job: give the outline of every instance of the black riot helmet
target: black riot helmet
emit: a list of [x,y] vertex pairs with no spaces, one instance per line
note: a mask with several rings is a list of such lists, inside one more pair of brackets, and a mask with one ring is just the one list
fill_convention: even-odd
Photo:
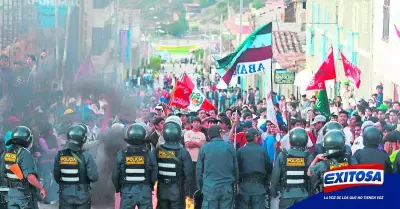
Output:
[[249,128],[245,134],[245,136],[248,142],[253,142],[256,137],[256,135],[257,137],[259,133],[258,132],[255,128]]
[[362,133],[364,145],[370,144],[373,145],[377,145],[383,142],[382,141],[383,136],[381,131],[374,126],[368,126],[364,128]]
[[338,130],[330,130],[332,131],[328,131],[324,136],[323,146],[325,153],[323,154],[327,157],[331,157],[340,156],[345,150],[345,136],[343,132],[344,131]]
[[142,145],[145,143],[146,131],[146,130],[143,125],[139,124],[140,123],[136,123],[130,126],[129,126],[126,132],[124,139],[129,145]]
[[82,147],[87,140],[87,137],[88,131],[87,127],[81,124],[77,124],[71,126],[67,133],[67,148],[73,151],[78,151],[82,149]]
[[11,139],[5,144],[8,146],[13,144],[22,146],[23,147],[27,148],[31,146],[33,140],[33,136],[31,131],[28,127],[24,126],[19,126],[15,128],[16,129],[12,132]]
[[163,136],[166,143],[167,144],[175,144],[180,142],[181,140],[181,136],[182,132],[181,127],[176,123],[171,121],[166,123],[165,122],[163,129]]
[[343,130],[343,126],[342,125],[335,121],[331,121],[327,123],[323,126],[322,130],[322,134],[325,135],[328,131],[335,130]]
[[299,128],[295,128],[290,131],[289,136],[290,147],[293,149],[300,150],[304,151],[306,146],[308,142],[308,135],[305,129],[298,127]]

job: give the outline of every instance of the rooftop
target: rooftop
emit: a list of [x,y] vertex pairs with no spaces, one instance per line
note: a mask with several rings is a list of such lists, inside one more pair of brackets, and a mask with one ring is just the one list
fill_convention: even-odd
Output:
[[272,40],[273,58],[284,68],[292,71],[296,71],[300,70],[304,66],[306,62],[306,58],[300,40],[298,33],[294,32],[286,31],[272,31]]

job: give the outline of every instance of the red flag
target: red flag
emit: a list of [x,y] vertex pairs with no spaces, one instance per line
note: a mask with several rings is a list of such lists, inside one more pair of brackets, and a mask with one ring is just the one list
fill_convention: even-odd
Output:
[[395,26],[397,25],[394,25],[396,32],[399,38],[400,38],[400,30]]
[[361,74],[361,70],[356,66],[353,63],[349,62],[343,54],[344,53],[340,52],[343,64],[345,75],[358,89],[359,87],[361,82],[360,78]]
[[182,83],[188,87],[190,89],[194,89],[195,87],[194,83],[192,81],[189,76],[185,73],[184,73],[182,81]]
[[334,59],[333,51],[332,49],[330,53],[324,62],[322,64],[319,69],[314,75],[308,86],[306,90],[321,90],[325,88],[325,81],[329,80],[336,79],[336,75]]
[[207,111],[211,110],[216,108],[212,105],[212,104],[203,94],[203,93],[198,90],[188,75],[185,73],[182,78],[182,82],[178,81],[176,82],[176,86],[170,104],[172,106],[176,106],[182,108],[187,108],[192,111],[196,111],[200,109]]
[[189,106],[190,104],[190,95],[192,91],[190,88],[189,88],[183,83],[177,80],[174,91],[169,104],[170,106],[174,106],[182,108],[185,108]]

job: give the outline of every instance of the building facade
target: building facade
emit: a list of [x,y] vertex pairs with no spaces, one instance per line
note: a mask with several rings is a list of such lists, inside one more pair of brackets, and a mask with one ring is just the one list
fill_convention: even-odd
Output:
[[326,58],[332,47],[334,53],[337,78],[336,86],[334,81],[327,83],[328,96],[332,97],[339,94],[341,84],[346,80],[340,55],[341,51],[347,58],[347,59],[360,68],[361,72],[361,88],[355,91],[356,98],[368,98],[371,92],[375,92],[375,86],[380,82],[376,79],[373,79],[375,76],[373,68],[373,50],[374,28],[374,20],[373,16],[374,12],[375,1],[367,0],[332,0],[328,1],[322,0],[307,0],[307,22],[306,27],[307,45],[306,49],[307,59],[307,68],[314,73],[318,70],[321,64]]
[[374,18],[374,40],[373,44],[374,50],[374,56],[373,63],[374,71],[381,80],[384,87],[384,98],[390,98],[397,101],[399,92],[398,85],[400,85],[400,73],[398,70],[398,63],[400,55],[400,34],[397,34],[395,26],[400,30],[400,1],[394,0],[374,0],[375,7]]
[[91,53],[92,57],[92,60],[96,70],[103,70],[112,58],[112,54],[114,43],[113,39],[116,32],[115,24],[116,2],[115,0],[89,0],[85,1],[81,1],[81,18],[80,22],[81,28],[80,47],[81,45],[82,60],[86,54]]

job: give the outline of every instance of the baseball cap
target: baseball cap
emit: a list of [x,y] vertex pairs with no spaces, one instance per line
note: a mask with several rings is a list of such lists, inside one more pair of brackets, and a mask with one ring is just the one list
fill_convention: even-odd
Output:
[[311,125],[313,125],[319,122],[326,122],[326,117],[322,115],[317,115],[311,123]]

